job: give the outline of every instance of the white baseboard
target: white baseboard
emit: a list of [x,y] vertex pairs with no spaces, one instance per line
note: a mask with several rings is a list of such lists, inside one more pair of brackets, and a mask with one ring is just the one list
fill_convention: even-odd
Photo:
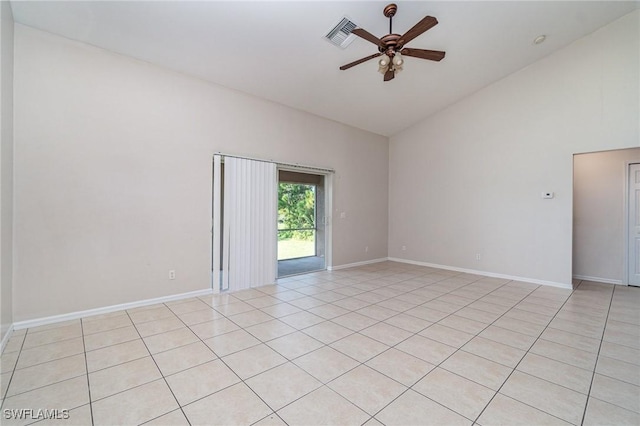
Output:
[[621,285],[625,285],[627,284],[623,284],[622,280],[607,279],[605,278],[579,275],[575,275],[574,274],[573,279],[589,281],[601,283],[612,284]]
[[87,310],[52,316],[16,322],[13,325],[13,329],[17,330],[51,324],[66,321],[123,310],[172,301],[201,296],[213,294],[213,289],[205,289],[184,293],[132,302]]
[[2,338],[0,342],[0,353],[2,353],[12,334],[14,329],[14,324],[11,324]]
[[382,258],[364,261],[347,264],[340,265],[327,268],[330,271],[332,271],[344,269],[371,264],[383,262],[389,260],[389,258],[384,257],[386,258]]
[[572,285],[563,283],[542,280],[531,278],[522,277],[477,270],[456,267],[416,261],[397,258],[388,258],[389,261],[411,264],[454,271],[459,272],[485,276],[490,277],[506,279],[531,283],[568,289],[572,289]]

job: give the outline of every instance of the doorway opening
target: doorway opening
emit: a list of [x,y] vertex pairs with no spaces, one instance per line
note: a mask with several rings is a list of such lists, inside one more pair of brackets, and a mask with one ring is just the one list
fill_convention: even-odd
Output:
[[640,147],[614,150],[575,154],[573,160],[573,279],[614,284],[635,285],[640,282],[640,241],[636,238],[640,233],[640,216],[638,212],[640,201],[640,191],[636,191],[636,180],[640,181],[633,170],[632,164],[640,162]]
[[277,252],[279,278],[326,269],[325,255],[326,251],[325,210],[325,182],[324,175],[320,175],[283,170],[279,170],[278,177],[278,225],[277,233],[278,237]]

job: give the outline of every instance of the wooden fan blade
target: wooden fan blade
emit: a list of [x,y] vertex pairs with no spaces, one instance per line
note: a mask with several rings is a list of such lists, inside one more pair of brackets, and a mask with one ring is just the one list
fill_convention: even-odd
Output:
[[446,53],[444,51],[440,51],[420,49],[415,49],[405,48],[401,50],[401,54],[407,56],[430,60],[435,61],[439,61],[444,58]]
[[406,44],[412,40],[428,30],[438,24],[437,18],[431,16],[427,16],[420,21],[405,33],[404,35],[400,37],[399,42],[401,46]]
[[395,76],[395,74],[394,70],[390,69],[384,74],[384,82],[392,80]]
[[352,67],[360,64],[374,58],[379,56],[383,54],[379,52],[379,53],[374,54],[345,65],[341,66],[339,70],[346,70]]
[[357,28],[353,30],[352,29],[352,33],[376,45],[378,47],[381,43],[380,39],[376,37],[367,31],[361,28]]

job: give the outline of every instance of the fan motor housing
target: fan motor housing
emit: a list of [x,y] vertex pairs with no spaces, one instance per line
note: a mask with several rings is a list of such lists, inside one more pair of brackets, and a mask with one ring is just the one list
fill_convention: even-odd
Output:
[[404,47],[400,44],[401,40],[400,39],[401,35],[397,34],[389,34],[384,36],[380,39],[381,43],[379,46],[379,51],[382,53],[390,52],[388,51],[390,50],[394,52],[403,48]]

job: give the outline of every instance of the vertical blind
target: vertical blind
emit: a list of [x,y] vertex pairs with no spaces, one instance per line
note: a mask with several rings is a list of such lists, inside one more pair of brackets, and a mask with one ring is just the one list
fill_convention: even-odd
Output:
[[222,179],[220,173],[222,157],[217,154],[214,158],[214,192],[213,207],[214,211],[213,270],[214,287],[219,283],[221,289],[234,291],[274,283],[276,279],[277,181],[276,163],[233,157],[224,157],[224,188],[220,183]]

